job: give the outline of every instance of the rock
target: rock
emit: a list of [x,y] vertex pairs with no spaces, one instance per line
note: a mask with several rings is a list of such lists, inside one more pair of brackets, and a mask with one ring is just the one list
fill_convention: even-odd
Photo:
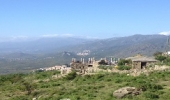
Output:
[[36,98],[32,98],[32,100],[36,100]]
[[122,98],[127,95],[130,94],[132,94],[132,96],[137,95],[139,95],[141,91],[141,90],[138,89],[134,87],[125,87],[121,88],[113,92],[113,96],[117,98]]

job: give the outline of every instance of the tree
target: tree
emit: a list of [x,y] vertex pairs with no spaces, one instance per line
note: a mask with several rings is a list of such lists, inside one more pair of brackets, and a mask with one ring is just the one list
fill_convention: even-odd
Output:
[[160,55],[158,55],[154,58],[157,60],[161,61],[161,62],[165,60],[167,57]]
[[72,79],[76,78],[77,74],[76,71],[72,71],[72,72],[68,74],[65,78],[65,79],[70,80],[74,80]]
[[157,51],[159,52],[155,52],[153,55],[154,57],[159,56],[160,56],[164,53]]
[[130,70],[131,69],[132,61],[131,59],[120,59],[118,62],[118,69],[121,70]]
[[97,64],[102,65],[108,65],[108,63],[104,60],[102,60]]

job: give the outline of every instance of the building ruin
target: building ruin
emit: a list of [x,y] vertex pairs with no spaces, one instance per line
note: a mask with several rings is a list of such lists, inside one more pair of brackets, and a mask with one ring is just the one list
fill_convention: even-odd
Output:
[[149,67],[154,67],[154,66],[157,61],[158,60],[153,59],[155,58],[150,57],[146,57],[141,55],[137,55],[137,56],[126,58],[127,59],[131,59],[132,61],[132,68],[135,69],[139,69],[139,70],[148,68]]
[[80,61],[76,60],[76,58],[72,58],[72,62],[70,64],[71,69],[81,74],[91,73],[96,72],[100,71],[99,70],[98,66],[101,65],[103,65],[99,63],[103,61],[108,64],[104,64],[106,65],[109,65],[114,64],[117,62],[112,60],[114,59],[112,58],[109,60],[105,59],[107,58],[102,58],[98,61],[95,60],[93,56],[93,58],[88,58],[85,62],[85,59],[83,58],[80,59]]

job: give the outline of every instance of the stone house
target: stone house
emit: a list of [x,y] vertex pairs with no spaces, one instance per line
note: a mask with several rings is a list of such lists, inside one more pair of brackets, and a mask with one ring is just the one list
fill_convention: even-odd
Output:
[[144,57],[140,57],[140,58],[131,59],[132,61],[132,68],[135,69],[144,69],[149,67],[153,67],[157,61],[158,60],[156,60],[153,58]]
[[153,57],[149,57],[143,56],[139,54],[135,55],[137,56],[125,58],[127,59],[131,59],[132,61],[132,69],[138,69],[141,70],[139,69],[144,69],[148,67],[154,67],[154,66],[157,61],[157,59],[156,61]]

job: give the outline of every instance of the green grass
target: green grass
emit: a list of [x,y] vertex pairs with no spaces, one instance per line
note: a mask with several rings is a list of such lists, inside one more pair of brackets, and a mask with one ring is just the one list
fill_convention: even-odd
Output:
[[168,83],[170,80],[170,72],[152,72],[149,76],[143,75],[137,76],[139,77],[127,76],[126,74],[110,73],[100,73],[92,75],[85,75],[83,76],[77,75],[73,72],[63,78],[52,78],[53,75],[59,74],[59,72],[57,71],[50,71],[48,72],[33,73],[27,74],[16,74],[4,75],[0,76],[0,98],[4,100],[33,100],[31,99],[35,97],[40,99],[37,100],[57,100],[64,99],[68,98],[72,100],[116,100],[116,98],[112,96],[112,94],[115,90],[125,86],[133,86],[138,88],[142,88],[144,90],[140,95],[136,96],[127,96],[121,100],[138,100],[136,99],[143,100],[169,100],[170,96],[169,97],[170,91],[170,84]]

